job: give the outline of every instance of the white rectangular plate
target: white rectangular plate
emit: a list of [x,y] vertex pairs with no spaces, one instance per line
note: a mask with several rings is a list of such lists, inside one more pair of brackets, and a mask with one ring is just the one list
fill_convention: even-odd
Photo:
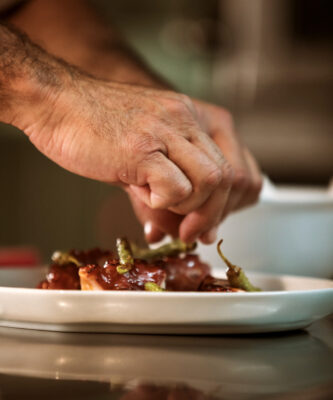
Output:
[[41,290],[33,288],[43,276],[46,268],[25,269],[12,268],[0,270],[0,326],[5,326],[32,329],[75,332],[157,333],[162,334],[214,334],[223,333],[230,334],[284,331],[303,328],[333,312],[333,281],[306,277],[260,275],[250,274],[251,279],[255,285],[261,287],[264,291],[253,293],[215,293],[193,292],[160,292],[100,291],[85,292],[81,291],[49,290]]

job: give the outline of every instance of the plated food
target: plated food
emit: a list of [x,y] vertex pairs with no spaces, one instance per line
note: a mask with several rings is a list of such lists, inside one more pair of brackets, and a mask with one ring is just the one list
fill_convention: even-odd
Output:
[[110,251],[105,251],[98,248],[86,251],[72,250],[68,252],[55,252],[52,257],[52,263],[44,280],[39,283],[38,288],[45,289],[82,290],[87,291],[106,290],[157,291],[227,292],[258,291],[260,290],[252,285],[241,268],[232,264],[224,255],[220,248],[222,240],[218,243],[217,249],[222,259],[228,267],[225,279],[213,277],[209,265],[200,260],[199,255],[193,254],[196,244],[186,244],[177,240],[155,249],[142,249],[128,242],[126,238],[118,238],[117,243],[117,254]]
[[[235,275],[239,288],[225,279],[225,273],[219,265],[212,265],[212,270],[191,251],[160,257],[156,260],[144,260],[143,255],[138,256],[134,250],[134,266],[128,271],[121,274],[128,266],[121,265],[118,254],[97,250],[85,252],[58,253],[48,272],[44,265],[31,269],[14,268],[0,269],[0,326],[67,332],[88,332],[170,334],[237,334],[284,331],[305,328],[313,322],[330,314],[333,310],[333,281],[304,277],[297,277],[281,275],[267,275],[252,273],[250,277],[263,291],[248,293],[244,276],[234,265],[228,276]],[[87,272],[92,269],[87,288],[96,290],[82,290],[80,272]],[[60,255],[80,258],[80,267],[74,263],[74,259],[63,262],[59,260]],[[44,290],[36,289],[36,283],[44,278],[39,287],[62,290]],[[157,283],[156,279],[163,277],[165,289]],[[108,288],[110,284],[116,286],[111,290],[102,290],[104,285]],[[112,270],[113,274],[108,275],[102,268]],[[108,277],[114,277],[118,280],[102,281]],[[149,268],[156,268],[152,277]],[[150,291],[152,287],[158,291]]]

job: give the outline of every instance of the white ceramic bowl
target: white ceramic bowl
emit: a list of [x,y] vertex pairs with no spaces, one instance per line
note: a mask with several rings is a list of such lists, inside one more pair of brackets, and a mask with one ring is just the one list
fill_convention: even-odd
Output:
[[[226,256],[234,263],[246,269],[271,273],[301,275],[329,278],[333,278],[333,195],[332,190],[290,187],[275,187],[266,179],[259,204],[229,217],[219,228],[218,238],[224,238],[223,249]],[[216,267],[223,264],[218,255],[215,244],[210,246],[199,245],[199,252],[204,260],[208,261],[212,266]]]

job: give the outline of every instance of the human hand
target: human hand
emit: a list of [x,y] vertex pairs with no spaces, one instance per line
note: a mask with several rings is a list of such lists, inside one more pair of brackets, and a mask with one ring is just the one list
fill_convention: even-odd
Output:
[[35,118],[23,128],[38,149],[61,166],[80,175],[105,182],[120,184],[129,187],[142,202],[152,209],[167,209],[183,215],[187,214],[203,205],[211,194],[222,183],[227,186],[230,179],[230,169],[216,145],[204,132],[194,106],[190,99],[174,92],[103,81],[75,72],[75,76],[53,94],[53,88],[46,98],[46,105],[41,109],[38,119]]
[[215,241],[217,226],[228,214],[239,209],[255,203],[259,195],[262,183],[261,174],[256,162],[247,148],[243,145],[235,132],[230,114],[222,108],[195,100],[196,111],[201,124],[207,133],[215,142],[232,168],[232,181],[230,187],[223,186],[222,182],[215,190],[205,204],[185,217],[167,210],[153,210],[146,206],[133,192],[129,192],[133,207],[140,221],[145,227],[146,239],[150,242],[155,242],[160,240],[167,234],[189,241],[199,238],[202,242],[208,244]]

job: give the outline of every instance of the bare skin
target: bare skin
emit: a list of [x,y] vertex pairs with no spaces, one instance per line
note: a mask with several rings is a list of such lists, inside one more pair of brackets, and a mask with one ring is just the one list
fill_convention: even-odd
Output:
[[5,27],[0,27],[0,65],[8,65],[0,73],[0,98],[5,106],[0,109],[0,119],[22,129],[38,149],[61,166],[75,173],[105,182],[122,185],[129,194],[140,221],[148,226],[147,239],[153,241],[161,239],[166,232],[189,242],[199,237],[206,244],[215,240],[214,232],[222,219],[231,212],[256,202],[261,184],[261,176],[253,158],[235,134],[229,113],[222,108],[195,100],[165,88],[166,84],[149,71],[132,53],[128,52],[116,34],[103,26],[81,0],[55,1],[34,0],[10,21],[29,34],[34,41],[43,45],[51,53],[81,68],[80,70],[58,59]]

